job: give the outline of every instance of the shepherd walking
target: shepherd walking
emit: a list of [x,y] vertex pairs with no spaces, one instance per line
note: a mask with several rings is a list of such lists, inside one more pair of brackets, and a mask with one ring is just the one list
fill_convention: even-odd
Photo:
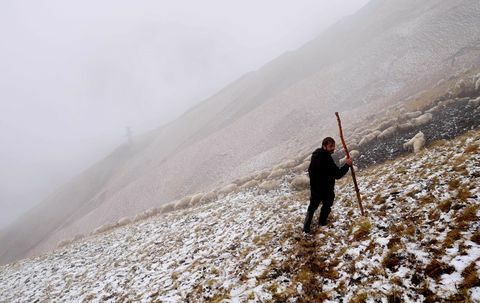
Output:
[[311,192],[310,203],[308,207],[303,229],[304,233],[310,233],[310,227],[315,210],[319,207],[320,202],[322,203],[321,212],[319,218],[319,224],[323,226],[327,225],[327,221],[335,196],[334,191],[335,179],[340,179],[345,175],[353,164],[351,159],[347,157],[345,165],[340,168],[336,165],[331,156],[335,150],[335,142],[333,138],[327,136],[322,143],[322,147],[315,150],[312,155],[310,165],[308,170],[310,179]]

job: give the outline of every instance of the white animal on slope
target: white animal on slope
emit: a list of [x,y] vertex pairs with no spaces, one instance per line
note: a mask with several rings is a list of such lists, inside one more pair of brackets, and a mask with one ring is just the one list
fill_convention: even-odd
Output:
[[475,84],[475,91],[478,91],[476,92],[480,91],[480,78],[478,79],[477,80]]
[[418,133],[412,138],[403,145],[404,149],[411,149],[413,148],[414,153],[416,153],[424,147],[425,143],[425,137],[423,133],[421,131]]
[[377,138],[377,137],[381,132],[377,130],[369,134],[362,138],[363,139],[359,142],[359,146],[360,145],[366,144],[372,141]]
[[310,178],[304,175],[300,175],[302,176],[298,176],[292,180],[291,185],[293,188],[300,191],[301,190],[308,189],[310,185]]
[[453,91],[453,92],[455,96],[459,96],[466,92],[467,85],[465,81],[466,80],[460,79],[455,85]]
[[422,115],[422,111],[414,111],[416,112],[411,112],[405,113],[400,116],[400,120],[408,120],[414,118],[416,118]]
[[381,133],[378,136],[379,139],[383,139],[388,137],[394,134],[397,130],[397,126],[395,125],[386,129]]
[[433,119],[433,115],[430,113],[426,113],[412,120],[413,124],[418,127],[428,123]]
[[468,105],[472,107],[476,107],[480,106],[480,97],[478,97],[478,98],[470,100],[468,104]]
[[[361,153],[357,150],[351,150],[349,153],[351,158],[353,159],[357,159],[360,154]],[[339,160],[339,162],[342,166],[344,164],[346,160],[346,156],[345,156]]]
[[412,121],[408,121],[406,122],[398,125],[398,130],[400,131],[404,131],[412,128],[415,127],[415,126]]

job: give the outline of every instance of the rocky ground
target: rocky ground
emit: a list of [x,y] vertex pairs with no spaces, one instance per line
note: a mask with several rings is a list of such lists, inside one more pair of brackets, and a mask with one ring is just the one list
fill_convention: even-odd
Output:
[[281,177],[280,186],[268,191],[257,187],[230,194],[209,204],[157,216],[98,235],[91,236],[48,254],[0,267],[0,302],[299,302],[480,302],[480,185],[480,129],[451,140],[436,142],[417,154],[406,155],[385,163],[358,172],[358,181],[367,213],[366,217],[360,216],[350,179],[344,178],[337,186],[337,196],[329,226],[321,228],[315,225],[311,235],[303,235],[301,228],[309,196],[308,190],[298,191],[292,188],[291,181],[296,176],[292,171]]

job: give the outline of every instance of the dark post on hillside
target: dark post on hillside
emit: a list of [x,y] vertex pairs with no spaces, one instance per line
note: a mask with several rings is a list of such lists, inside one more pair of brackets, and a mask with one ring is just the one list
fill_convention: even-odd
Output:
[[[364,212],[363,208],[360,194],[356,179],[354,168],[352,165],[351,170],[351,172],[357,197],[359,206],[361,213],[362,216],[364,216]],[[344,138],[341,123],[340,117],[337,111],[335,114],[337,118],[339,128],[340,136],[345,153],[346,157],[350,159],[350,155],[346,144]]]

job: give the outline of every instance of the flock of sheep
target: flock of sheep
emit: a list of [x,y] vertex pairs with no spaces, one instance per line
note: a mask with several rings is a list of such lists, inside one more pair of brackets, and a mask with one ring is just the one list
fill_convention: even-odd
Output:
[[[114,223],[104,224],[93,231],[91,235],[100,234],[121,226],[140,221],[153,216],[209,203],[233,193],[249,190],[253,190],[262,193],[270,191],[280,187],[281,179],[287,176],[291,186],[295,190],[309,189],[309,179],[305,174],[310,162],[310,151],[305,150],[300,156],[293,160],[286,160],[269,170],[265,170],[236,180],[230,184],[206,193],[197,193],[169,203],[157,208],[152,208],[145,211],[132,218],[123,218]],[[385,111],[385,117],[365,127],[355,129],[348,137],[351,158],[355,159],[360,156],[359,147],[377,140],[383,140],[400,132],[420,128],[432,121],[434,113],[443,109],[450,104],[467,95],[480,92],[480,73],[469,81],[461,80],[457,82],[455,86],[447,95],[451,99],[439,100],[430,109],[423,111],[408,112],[401,106],[396,105]],[[425,134],[420,131],[412,138],[403,144],[403,148],[417,152],[425,146]],[[72,239],[59,242],[58,247],[64,246],[84,238],[84,235],[77,235]],[[469,100],[469,105],[480,112],[480,97]],[[345,157],[339,161],[342,165],[345,161]]]

